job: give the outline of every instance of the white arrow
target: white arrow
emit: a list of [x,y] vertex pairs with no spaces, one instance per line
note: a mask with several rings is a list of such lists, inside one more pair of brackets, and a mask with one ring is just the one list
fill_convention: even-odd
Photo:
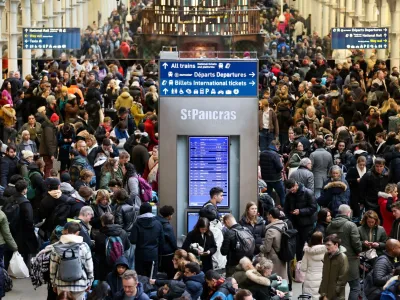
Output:
[[25,43],[28,43],[28,40],[25,40]]
[[168,64],[166,63],[163,64],[164,69],[166,69],[168,66]]
[[255,75],[255,73],[253,72],[249,74],[250,76],[254,77]]
[[28,32],[28,29],[25,29],[25,32]]
[[254,81],[251,81],[250,83],[253,87],[256,83]]
[[163,88],[165,89],[163,90],[165,94],[169,91],[168,90],[167,88]]

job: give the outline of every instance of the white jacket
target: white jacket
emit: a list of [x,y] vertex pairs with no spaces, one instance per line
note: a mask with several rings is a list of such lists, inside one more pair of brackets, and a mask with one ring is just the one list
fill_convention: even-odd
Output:
[[317,245],[310,247],[306,244],[304,248],[304,254],[301,265],[301,271],[305,272],[305,278],[303,286],[303,294],[309,294],[313,296],[313,300],[318,300],[320,296],[318,292],[322,278],[323,262],[324,256],[327,251],[325,245]]

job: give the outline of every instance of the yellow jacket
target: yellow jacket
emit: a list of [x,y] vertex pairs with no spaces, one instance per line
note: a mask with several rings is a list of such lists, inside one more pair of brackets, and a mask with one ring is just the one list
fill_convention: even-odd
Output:
[[141,106],[140,109],[138,103],[134,103],[131,107],[131,113],[133,116],[137,127],[141,121],[145,116],[145,114],[143,114],[143,110]]
[[120,107],[124,107],[128,109],[132,107],[133,103],[133,99],[128,92],[123,92],[117,99],[114,106],[117,111],[118,111]]
[[7,127],[13,126],[16,122],[16,111],[9,105],[4,105],[0,110],[0,119],[1,117],[4,121],[4,125]]

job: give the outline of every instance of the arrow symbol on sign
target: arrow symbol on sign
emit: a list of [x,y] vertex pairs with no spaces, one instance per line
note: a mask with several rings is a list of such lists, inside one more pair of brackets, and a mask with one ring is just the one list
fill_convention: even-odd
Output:
[[165,94],[169,91],[167,90],[169,89],[165,88],[163,90]]
[[254,81],[251,81],[250,83],[253,87],[256,83]]
[[168,64],[166,63],[163,64],[164,69],[166,69],[168,66]]
[[25,32],[28,32],[28,29],[25,29]]
[[253,72],[249,74],[250,76],[254,77],[255,75],[255,73]]
[[28,43],[28,40],[25,40],[25,43]]

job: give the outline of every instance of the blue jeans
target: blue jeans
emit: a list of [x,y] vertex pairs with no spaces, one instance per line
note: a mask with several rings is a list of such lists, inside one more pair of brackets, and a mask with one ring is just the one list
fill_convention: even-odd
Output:
[[348,283],[350,287],[350,291],[349,295],[348,300],[356,300],[360,297],[359,296],[361,289],[360,284],[360,280],[358,279],[354,279],[356,280],[348,281]]
[[270,133],[269,130],[265,129],[262,129],[259,133],[259,143],[260,151],[268,150],[267,149],[268,147],[272,141],[273,141],[274,137],[273,133]]
[[283,207],[285,202],[285,189],[282,180],[274,182],[266,182],[267,186],[267,192],[272,198],[272,190],[275,190],[279,197],[281,206]]

